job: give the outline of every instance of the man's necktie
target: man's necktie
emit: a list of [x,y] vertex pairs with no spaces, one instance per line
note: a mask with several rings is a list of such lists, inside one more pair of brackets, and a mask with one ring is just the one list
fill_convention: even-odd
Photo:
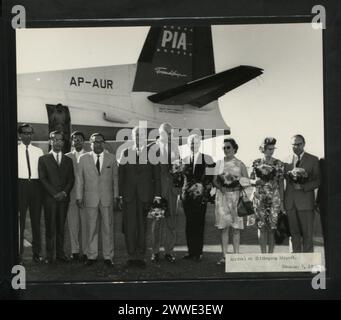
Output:
[[100,155],[97,155],[96,167],[99,174],[100,174]]
[[195,170],[194,157],[194,152],[191,156],[191,161],[190,159],[191,162],[193,175]]
[[31,178],[31,173],[30,160],[29,155],[28,146],[26,146],[26,156],[28,171],[28,175],[30,181]]
[[295,165],[295,167],[299,167],[301,160],[300,154],[299,156],[298,154],[298,159]]

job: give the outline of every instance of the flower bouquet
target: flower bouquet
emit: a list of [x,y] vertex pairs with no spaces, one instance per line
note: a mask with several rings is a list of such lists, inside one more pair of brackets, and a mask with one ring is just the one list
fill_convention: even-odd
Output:
[[275,167],[271,165],[267,164],[255,164],[253,165],[255,173],[257,177],[258,178],[266,182],[273,180],[276,176],[277,175],[277,171]]
[[189,194],[190,193],[194,199],[197,198],[202,197],[204,194],[204,187],[202,183],[196,182],[198,183],[193,184],[188,190]]
[[173,178],[173,183],[174,187],[182,187],[184,182],[184,174],[183,176],[185,166],[183,162],[180,160],[178,160],[171,164],[170,169],[170,173]]
[[308,177],[308,173],[306,172],[304,168],[297,167],[287,173],[288,178],[294,183],[297,184],[303,184],[307,181]]
[[165,217],[165,213],[167,209],[167,202],[166,200],[162,198],[159,202],[155,201],[152,204],[148,212],[147,217],[147,218],[152,219],[158,220],[161,219]]
[[222,174],[217,176],[217,181],[222,187],[231,188],[235,188],[240,186],[239,179],[240,178],[231,174]]

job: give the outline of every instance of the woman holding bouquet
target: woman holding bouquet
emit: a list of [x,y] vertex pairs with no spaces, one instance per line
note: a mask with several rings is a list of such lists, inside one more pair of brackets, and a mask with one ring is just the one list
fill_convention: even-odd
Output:
[[255,217],[250,217],[252,222],[256,222],[259,230],[259,242],[262,253],[273,253],[275,243],[274,234],[277,227],[277,221],[279,212],[284,210],[283,197],[284,199],[284,164],[273,157],[276,143],[276,139],[271,137],[266,137],[259,148],[263,155],[263,157],[258,159],[253,162],[253,170],[250,178],[254,180],[256,189],[254,195],[253,201],[255,210]]
[[246,167],[244,163],[235,157],[235,155],[238,149],[238,145],[234,139],[230,138],[224,140],[223,148],[224,152],[224,160],[218,161],[216,167],[216,174],[213,179],[213,183],[217,190],[216,195],[215,218],[216,218],[215,225],[221,232],[222,258],[218,260],[217,264],[220,265],[225,263],[225,256],[228,252],[229,236],[229,231],[231,227],[233,231],[233,245],[234,253],[239,253],[240,237],[240,230],[244,228],[243,218],[238,216],[237,211],[241,184],[248,184],[248,175]]

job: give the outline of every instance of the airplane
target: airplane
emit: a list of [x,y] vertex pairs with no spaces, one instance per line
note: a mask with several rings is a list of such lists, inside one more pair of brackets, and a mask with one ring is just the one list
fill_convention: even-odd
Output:
[[31,123],[35,131],[34,139],[39,143],[46,145],[49,131],[62,129],[68,138],[64,151],[70,150],[70,131],[81,130],[88,138],[92,132],[102,132],[108,142],[123,143],[115,138],[119,129],[134,127],[141,120],[147,121],[148,128],[158,128],[161,123],[169,122],[176,128],[185,128],[190,130],[196,128],[212,130],[214,135],[230,133],[230,129],[223,119],[218,106],[218,98],[241,85],[263,74],[263,69],[251,66],[240,66],[215,74],[215,70],[211,26],[151,26],[136,64],[118,65],[99,67],[17,74],[17,87],[18,123]]

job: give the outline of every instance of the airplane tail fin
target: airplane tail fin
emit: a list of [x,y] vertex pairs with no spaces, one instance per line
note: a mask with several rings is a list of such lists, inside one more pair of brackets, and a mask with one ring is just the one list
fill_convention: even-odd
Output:
[[207,76],[215,73],[211,26],[198,26],[194,27],[186,26],[164,26],[162,27],[151,27],[139,57],[133,89],[136,92],[157,92],[167,90]]

